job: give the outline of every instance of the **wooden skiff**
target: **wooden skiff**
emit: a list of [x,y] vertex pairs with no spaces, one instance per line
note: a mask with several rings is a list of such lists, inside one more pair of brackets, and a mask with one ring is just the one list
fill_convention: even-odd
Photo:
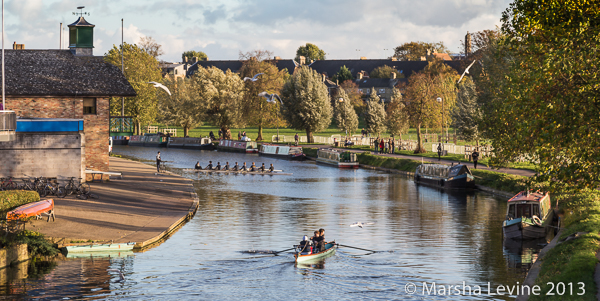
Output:
[[296,252],[294,255],[296,263],[297,262],[306,262],[310,261],[323,259],[330,256],[334,254],[336,249],[337,249],[337,244],[335,243],[327,243],[325,246],[325,250],[318,253],[302,252],[303,253],[298,252],[298,246],[296,246]]

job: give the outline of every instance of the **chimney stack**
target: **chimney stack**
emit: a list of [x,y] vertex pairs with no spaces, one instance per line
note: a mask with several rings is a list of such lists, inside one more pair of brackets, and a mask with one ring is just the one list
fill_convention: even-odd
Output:
[[397,56],[396,58],[395,56],[390,59],[393,61],[397,61]]
[[16,40],[13,45],[13,50],[21,50],[25,49],[24,44],[16,44]]
[[299,64],[302,65],[304,65],[306,61],[306,58],[303,56],[299,56],[299,60],[300,60]]
[[367,60],[367,57],[364,57],[364,56],[359,59],[361,60]]
[[276,57],[275,55],[274,60],[281,60],[281,57],[277,56]]
[[191,63],[193,64],[197,62],[198,60],[198,58],[197,57],[193,57]]
[[391,72],[391,74],[390,78],[392,79],[396,79],[396,73],[395,72]]
[[361,72],[358,72],[357,76],[360,81],[363,77],[363,75],[362,70]]

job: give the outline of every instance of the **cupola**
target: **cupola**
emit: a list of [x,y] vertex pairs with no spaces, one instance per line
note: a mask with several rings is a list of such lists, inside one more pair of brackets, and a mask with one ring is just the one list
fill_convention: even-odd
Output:
[[93,55],[93,28],[96,26],[90,23],[85,20],[83,16],[80,16],[77,21],[69,25],[69,47],[71,51],[74,55],[90,56]]

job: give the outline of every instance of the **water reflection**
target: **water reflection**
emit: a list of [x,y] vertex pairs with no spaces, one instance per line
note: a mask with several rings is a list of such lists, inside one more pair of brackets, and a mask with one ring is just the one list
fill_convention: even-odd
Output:
[[[517,266],[510,262],[512,252],[503,246],[501,225],[506,209],[506,200],[481,193],[448,193],[428,187],[418,186],[405,177],[368,170],[342,170],[312,163],[260,158],[255,155],[201,151],[161,149],[162,159],[172,161],[171,168],[189,168],[199,161],[260,162],[270,163],[294,175],[265,177],[218,174],[183,174],[194,180],[200,200],[199,210],[192,220],[161,245],[132,257],[103,260],[95,258],[74,259],[61,263],[41,280],[28,279],[36,289],[26,292],[31,296],[40,296],[41,291],[55,297],[74,296],[85,298],[115,296],[148,296],[155,299],[171,298],[200,299],[286,299],[291,297],[320,296],[325,292],[336,292],[335,299],[388,299],[405,298],[404,285],[410,282],[433,282],[450,285],[466,282],[471,285],[506,285],[523,281],[525,265]],[[282,253],[278,256],[239,253],[244,250],[285,250],[319,228],[326,228],[326,238],[342,244],[381,251],[368,254],[363,251],[341,248],[332,256],[318,263],[295,264],[291,253]],[[152,160],[157,150],[153,148],[115,147],[114,152]],[[108,268],[118,268],[124,272],[127,281],[117,284],[118,276],[107,274]],[[373,222],[364,228],[348,227],[354,222]],[[470,296],[451,296],[457,300],[486,298]],[[423,299],[437,299],[434,295]]]

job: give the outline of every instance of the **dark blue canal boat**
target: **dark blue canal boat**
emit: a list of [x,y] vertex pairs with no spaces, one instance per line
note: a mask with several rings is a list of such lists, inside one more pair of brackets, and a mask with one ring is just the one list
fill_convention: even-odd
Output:
[[415,183],[422,184],[444,189],[473,189],[475,186],[474,178],[471,172],[467,166],[463,164],[452,165],[432,164],[420,164],[415,171],[414,179]]

